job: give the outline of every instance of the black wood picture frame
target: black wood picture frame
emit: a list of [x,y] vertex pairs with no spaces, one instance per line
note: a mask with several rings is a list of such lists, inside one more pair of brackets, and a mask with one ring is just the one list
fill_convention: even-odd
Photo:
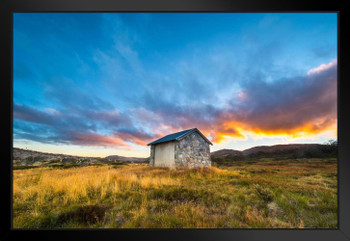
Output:
[[[350,110],[348,106],[350,102],[346,87],[350,79],[349,72],[349,46],[350,40],[349,35],[350,29],[348,25],[350,8],[350,0],[344,1],[323,1],[313,2],[297,0],[293,1],[284,1],[270,0],[266,1],[250,0],[241,1],[219,0],[178,0],[174,1],[156,0],[130,0],[126,1],[98,0],[61,0],[57,1],[39,0],[6,0],[1,2],[2,57],[3,69],[2,73],[6,88],[2,88],[2,94],[4,113],[9,114],[6,118],[4,129],[9,138],[4,141],[10,146],[5,150],[7,154],[3,159],[1,164],[2,192],[3,203],[1,216],[2,222],[0,240],[12,240],[19,239],[34,240],[42,238],[46,240],[60,240],[64,239],[85,240],[201,240],[267,240],[271,241],[278,240],[335,240],[350,240],[350,149],[349,114]],[[338,16],[338,145],[338,229],[203,229],[146,229],[131,229],[123,230],[119,229],[45,230],[20,230],[12,228],[12,111],[12,18],[14,12],[336,12]]]

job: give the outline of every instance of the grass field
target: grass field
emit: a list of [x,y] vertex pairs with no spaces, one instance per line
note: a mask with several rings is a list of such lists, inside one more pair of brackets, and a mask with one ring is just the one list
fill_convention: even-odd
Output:
[[244,162],[236,161],[229,165],[199,170],[172,170],[150,167],[146,164],[131,164],[127,165],[75,167],[64,169],[46,167],[18,170],[13,171],[13,228],[20,228],[337,228],[337,159],[305,159],[303,160],[265,160]]

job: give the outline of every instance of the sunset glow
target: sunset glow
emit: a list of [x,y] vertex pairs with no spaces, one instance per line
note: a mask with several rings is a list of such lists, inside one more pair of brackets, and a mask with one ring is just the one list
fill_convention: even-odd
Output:
[[148,143],[165,135],[196,127],[214,143],[212,150],[227,148],[240,150],[258,145],[297,143],[322,143],[337,138],[337,15],[332,13],[120,13],[14,13],[13,72],[13,142],[16,147],[48,152],[88,156],[122,155],[126,156],[145,157],[149,155]]

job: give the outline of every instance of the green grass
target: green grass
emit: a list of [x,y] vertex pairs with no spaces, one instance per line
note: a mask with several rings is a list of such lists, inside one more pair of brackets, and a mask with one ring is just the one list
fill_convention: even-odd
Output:
[[235,161],[228,165],[214,167],[210,169],[174,170],[149,167],[145,164],[135,164],[115,166],[75,167],[64,169],[48,167],[14,170],[13,228],[337,228],[337,165],[334,159],[281,160],[283,161],[267,160],[262,161],[246,162]]

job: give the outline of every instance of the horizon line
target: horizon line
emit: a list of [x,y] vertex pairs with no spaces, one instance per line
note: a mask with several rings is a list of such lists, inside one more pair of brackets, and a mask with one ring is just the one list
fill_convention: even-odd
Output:
[[[27,151],[39,152],[41,153],[58,155],[73,156],[79,157],[94,158],[105,158],[109,156],[113,156],[116,155],[121,157],[136,158],[147,158],[150,156],[144,157],[127,156],[115,154],[111,155],[103,156],[94,156],[96,157],[90,156],[86,156],[70,154],[58,153],[51,152],[47,152],[24,148],[12,146],[12,152],[13,154],[13,149],[19,149]],[[298,145],[326,145],[326,143],[318,143],[314,142],[316,143],[292,143],[282,144],[262,145],[258,145],[254,146],[241,150],[229,148],[223,148],[218,150],[212,151],[210,151],[210,153],[223,150],[230,150],[239,151],[243,152],[243,151],[251,149],[257,147],[270,147],[275,146]]]

